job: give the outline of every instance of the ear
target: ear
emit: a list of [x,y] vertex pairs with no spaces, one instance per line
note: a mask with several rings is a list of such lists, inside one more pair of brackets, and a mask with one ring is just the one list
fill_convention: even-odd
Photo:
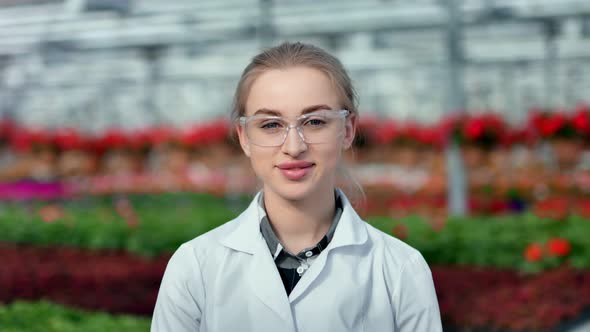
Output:
[[354,141],[355,137],[358,120],[358,118],[356,114],[352,113],[345,119],[345,133],[343,143],[343,149],[345,150],[349,149]]
[[250,157],[250,148],[247,137],[241,125],[237,124],[235,127],[241,147],[247,157]]

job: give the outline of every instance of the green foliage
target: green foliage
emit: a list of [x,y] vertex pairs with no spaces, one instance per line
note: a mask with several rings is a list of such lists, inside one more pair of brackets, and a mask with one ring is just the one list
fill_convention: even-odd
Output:
[[0,241],[14,243],[24,243],[40,245],[57,245],[72,246],[93,249],[120,249],[146,256],[154,256],[164,252],[172,252],[182,243],[208,231],[232,219],[244,209],[249,198],[239,197],[232,201],[207,195],[195,194],[166,194],[147,196],[133,196],[128,198],[139,221],[137,226],[130,225],[123,215],[117,212],[116,203],[120,197],[100,197],[95,200],[67,202],[58,205],[63,207],[64,217],[49,223],[42,220],[39,212],[44,204],[39,202],[33,206],[4,206],[0,215]]
[[124,315],[118,316],[114,316],[104,313],[95,313],[74,309],[66,308],[56,304],[42,301],[37,303],[20,302],[16,302],[6,306],[0,305],[0,330],[4,332],[71,332],[78,331],[95,332],[114,331],[123,332],[148,331],[150,326],[150,320],[146,318],[138,318]]
[[[237,197],[231,200],[203,194],[177,194],[131,196],[127,198],[139,222],[137,226],[131,225],[117,206],[121,197],[97,197],[59,203],[64,209],[63,218],[49,223],[43,221],[38,211],[45,204],[3,206],[0,210],[0,241],[41,245],[64,245],[94,249],[119,249],[146,256],[154,256],[167,252],[173,252],[179,245],[232,219],[244,210],[251,197]],[[395,225],[404,225],[407,234],[402,240],[419,250],[430,264],[470,265],[517,269],[528,272],[536,272],[565,263],[577,268],[590,268],[590,220],[574,215],[559,221],[540,218],[531,213],[516,215],[489,217],[450,218],[444,225],[435,223],[435,227],[427,220],[417,216],[396,220],[386,217],[369,217],[368,222],[388,234],[392,234]],[[524,254],[525,248],[532,243],[546,244],[548,240],[555,237],[567,240],[571,246],[571,252],[563,257],[553,257],[546,251],[540,261],[532,262],[526,260]]]
[[[450,218],[442,228],[438,230],[421,217],[414,216],[399,220],[382,217],[369,218],[368,222],[377,228],[392,235],[392,229],[399,224],[404,225],[407,229],[407,237],[402,240],[419,250],[430,264],[449,265],[461,265],[492,266],[502,268],[516,268],[526,272],[536,272],[549,268],[555,267],[565,262],[577,268],[590,268],[590,221],[575,215],[561,221],[557,221],[539,218],[530,214],[489,217],[467,218]],[[572,252],[565,257],[553,257],[546,251],[542,260],[538,262],[528,262],[523,255],[526,247],[531,243],[546,243],[549,239],[558,237],[565,239],[571,244]]]

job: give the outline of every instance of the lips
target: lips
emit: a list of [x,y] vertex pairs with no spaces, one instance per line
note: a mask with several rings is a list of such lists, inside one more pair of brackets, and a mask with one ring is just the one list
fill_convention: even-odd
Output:
[[292,169],[305,168],[313,166],[314,164],[310,162],[304,161],[294,161],[292,162],[286,162],[282,163],[277,166],[280,169]]
[[299,180],[303,178],[311,172],[315,164],[310,162],[304,161],[295,161],[293,162],[288,162],[282,163],[277,166],[283,175],[288,179],[294,181]]

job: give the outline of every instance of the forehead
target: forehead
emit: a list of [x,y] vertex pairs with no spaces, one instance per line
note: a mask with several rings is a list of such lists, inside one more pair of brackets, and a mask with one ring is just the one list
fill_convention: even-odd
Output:
[[333,109],[337,109],[340,105],[340,99],[336,88],[328,76],[319,70],[313,68],[303,67],[292,67],[285,69],[275,69],[264,72],[257,77],[252,84],[245,104],[246,108],[246,115],[251,115],[261,109],[266,109],[275,110],[283,116],[293,116],[301,114],[305,109],[315,105],[326,105]]

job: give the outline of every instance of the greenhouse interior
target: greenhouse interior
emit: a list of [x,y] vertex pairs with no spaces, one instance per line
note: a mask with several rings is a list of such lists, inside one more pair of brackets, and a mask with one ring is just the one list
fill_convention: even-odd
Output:
[[[162,278],[169,260],[180,245],[237,217],[262,186],[243,150],[230,116],[236,87],[244,69],[257,53],[286,41],[313,44],[337,56],[348,72],[358,95],[356,139],[342,157],[348,174],[339,182],[365,223],[419,250],[431,270],[444,331],[545,331],[590,332],[590,2],[586,0],[201,0],[1,0],[0,5],[0,321],[0,331],[148,331]],[[357,196],[350,180],[362,188]]]

